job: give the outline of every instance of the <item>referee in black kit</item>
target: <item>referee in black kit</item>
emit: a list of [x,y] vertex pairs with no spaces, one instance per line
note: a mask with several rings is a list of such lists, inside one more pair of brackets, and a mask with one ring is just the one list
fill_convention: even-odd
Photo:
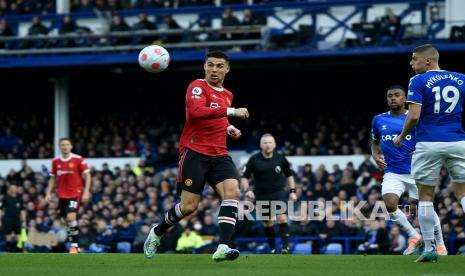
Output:
[[4,197],[0,204],[0,232],[3,227],[3,231],[6,237],[8,251],[21,251],[16,246],[17,241],[20,237],[21,229],[26,227],[26,213],[21,197],[18,192],[18,188],[15,183],[11,183],[8,187],[7,193]]
[[[287,204],[288,199],[294,201],[297,199],[294,179],[288,160],[281,154],[274,152],[276,145],[275,138],[269,133],[262,135],[260,142],[261,152],[252,155],[245,166],[241,180],[241,189],[246,192],[245,196],[251,200],[262,201],[281,201]],[[288,219],[286,214],[281,214],[276,216],[279,226],[279,233],[282,239],[282,247],[281,254],[289,254],[289,244]],[[267,238],[273,254],[276,254],[276,247],[273,227],[275,218],[271,217],[269,221],[264,221],[265,230],[265,234]],[[255,186],[253,190],[249,187],[249,180],[252,175],[255,181]],[[284,178],[286,178],[290,193],[288,197],[288,193],[284,188]]]

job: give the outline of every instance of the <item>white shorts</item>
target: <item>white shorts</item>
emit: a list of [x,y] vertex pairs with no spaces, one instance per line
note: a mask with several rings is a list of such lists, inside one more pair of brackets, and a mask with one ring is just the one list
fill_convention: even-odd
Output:
[[438,185],[439,175],[442,166],[445,166],[451,177],[451,181],[454,183],[465,183],[465,141],[458,141],[456,142],[418,142],[412,158],[412,173],[416,181],[421,184],[432,186]]
[[382,187],[382,195],[390,193],[396,194],[399,197],[407,190],[410,198],[418,199],[418,190],[414,180],[410,175],[390,173],[386,173],[383,178]]

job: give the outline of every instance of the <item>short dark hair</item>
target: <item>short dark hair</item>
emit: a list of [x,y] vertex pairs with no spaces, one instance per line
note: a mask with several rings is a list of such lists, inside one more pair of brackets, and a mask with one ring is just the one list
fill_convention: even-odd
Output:
[[406,91],[404,87],[400,85],[393,85],[389,87],[387,91],[398,89],[404,92],[405,95]]
[[438,63],[439,61],[439,53],[437,49],[431,44],[426,44],[416,47],[413,51],[413,53],[419,53],[425,55],[433,60],[433,62]]
[[66,137],[63,137],[59,139],[59,143],[61,143],[63,141],[67,141],[71,143],[72,145],[72,142],[70,138]]
[[229,56],[225,53],[221,51],[211,51],[207,53],[206,56],[205,60],[207,60],[209,58],[215,58],[224,59],[229,65],[230,60]]

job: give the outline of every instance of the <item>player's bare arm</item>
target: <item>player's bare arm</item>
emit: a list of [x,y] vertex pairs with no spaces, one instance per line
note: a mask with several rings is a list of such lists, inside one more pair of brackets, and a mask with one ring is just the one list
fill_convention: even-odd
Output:
[[402,132],[402,133],[393,140],[395,146],[400,147],[401,143],[405,138],[416,126],[419,120],[421,112],[421,105],[419,104],[413,103],[409,103],[409,112],[406,119]]
[[82,201],[85,203],[89,202],[89,201],[91,197],[90,191],[91,183],[91,176],[90,172],[87,172],[83,175],[85,175],[85,183],[84,192],[82,197]]
[[372,156],[374,160],[379,168],[384,170],[387,166],[386,162],[385,164],[384,156],[381,150],[379,142],[377,139],[372,139],[371,146],[371,148]]
[[53,189],[54,189],[56,182],[56,176],[52,175],[50,178],[48,185],[47,191],[45,199],[48,203],[50,202],[52,197],[51,197]]

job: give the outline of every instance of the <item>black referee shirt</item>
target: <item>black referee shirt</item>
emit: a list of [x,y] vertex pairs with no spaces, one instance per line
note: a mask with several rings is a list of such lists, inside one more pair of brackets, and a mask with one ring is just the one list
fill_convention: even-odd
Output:
[[19,219],[21,210],[23,210],[23,206],[21,198],[19,196],[13,197],[9,196],[11,195],[6,195],[0,207],[4,210],[3,215],[4,217],[14,219]]
[[254,189],[255,193],[264,194],[274,193],[283,189],[285,183],[284,179],[292,175],[290,164],[284,155],[274,152],[272,158],[265,158],[261,152],[259,153],[252,155],[244,168],[243,175],[244,178],[250,178],[252,174],[255,182]]

